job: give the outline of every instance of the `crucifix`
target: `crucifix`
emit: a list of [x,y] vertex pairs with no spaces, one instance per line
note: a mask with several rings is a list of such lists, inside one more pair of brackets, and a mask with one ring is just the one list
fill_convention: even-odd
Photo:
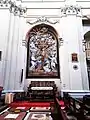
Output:
[[46,40],[40,41],[42,40],[39,40],[37,48],[38,47],[39,48],[41,57],[42,65],[41,64],[41,69],[43,69],[44,61],[47,55],[48,50],[47,49],[49,46],[47,41]]
[[48,56],[49,50],[48,48],[54,44],[56,43],[54,43],[50,42],[52,43],[48,42],[49,41],[45,38],[41,39],[39,39],[38,42],[37,48],[38,47],[40,51],[41,59],[42,64],[41,65],[41,69],[43,69],[44,63],[45,62],[45,58],[49,57]]

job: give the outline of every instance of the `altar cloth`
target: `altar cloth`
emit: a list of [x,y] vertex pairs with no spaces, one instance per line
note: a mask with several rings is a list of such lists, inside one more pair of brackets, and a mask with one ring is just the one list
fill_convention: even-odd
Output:
[[53,90],[53,87],[31,87],[31,90]]

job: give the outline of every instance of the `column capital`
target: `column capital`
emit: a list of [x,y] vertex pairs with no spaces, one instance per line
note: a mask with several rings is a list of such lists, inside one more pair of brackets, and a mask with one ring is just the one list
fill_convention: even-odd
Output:
[[82,16],[81,13],[81,7],[80,7],[76,5],[65,5],[65,6],[61,8],[61,16],[74,15],[78,16]]
[[10,12],[14,14],[14,15],[18,15],[19,16],[20,15],[20,11],[18,6],[16,6],[15,2],[11,2],[10,5]]
[[9,7],[9,4],[10,0],[0,0],[0,8],[4,8],[2,7],[7,8]]
[[14,14],[15,16],[19,16],[20,14],[20,8],[17,6],[15,6],[14,9]]
[[15,2],[10,2],[10,12],[13,13],[14,13],[15,7],[16,6]]
[[13,13],[15,14],[13,15],[19,16],[20,14],[20,16],[24,14],[26,12],[26,8],[23,8],[21,5],[17,6],[15,2],[10,2],[10,12]]

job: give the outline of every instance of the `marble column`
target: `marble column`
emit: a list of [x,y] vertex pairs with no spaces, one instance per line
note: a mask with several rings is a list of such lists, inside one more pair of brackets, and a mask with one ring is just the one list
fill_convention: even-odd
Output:
[[[74,4],[75,5],[71,4],[73,5],[70,4],[70,6],[68,1],[68,6],[66,3],[65,7],[61,8],[61,16],[60,23],[61,27],[62,37],[64,41],[63,46],[61,51],[63,56],[61,56],[61,77],[62,85],[62,89],[77,90],[82,90],[84,89],[83,86],[83,81],[82,79],[84,75],[84,78],[87,78],[85,62],[81,63],[81,57],[84,60],[82,45],[82,37],[79,35],[82,35],[82,27],[81,22],[82,24],[81,13],[81,8]],[[77,60],[76,61],[72,61],[72,55],[74,52],[77,56]],[[82,72],[82,67],[85,66],[84,68],[85,68]],[[88,85],[87,87],[85,89],[88,89]],[[84,71],[85,73],[83,76]],[[80,27],[79,25],[80,23]]]
[[7,0],[6,2],[2,0],[0,2],[0,48],[1,54],[0,69],[0,86],[3,86],[4,88],[4,84],[5,80],[4,82],[5,74],[4,75],[5,71],[5,66],[7,61],[6,56],[6,52],[7,52],[6,48],[8,43],[8,37],[9,23],[10,19],[9,4]]
[[10,74],[9,81],[9,85],[8,85],[10,90],[14,90],[15,88],[16,74],[17,65],[17,61],[18,47],[19,33],[19,26],[20,22],[19,18],[20,12],[18,7],[16,6],[15,5],[14,16],[15,14],[14,21],[13,34],[12,41],[12,45],[11,43],[12,47],[11,56],[11,61]]
[[[82,20],[82,18],[81,17],[77,17],[78,25],[78,39],[81,39],[79,40],[79,44],[80,58],[80,62],[81,70],[82,80],[82,84],[83,90],[88,90],[89,88],[88,74],[87,70],[86,59],[86,55],[84,49],[83,42],[84,38],[83,33]],[[78,15],[77,14],[77,16],[78,16]],[[80,33],[81,33],[81,34],[80,35]]]

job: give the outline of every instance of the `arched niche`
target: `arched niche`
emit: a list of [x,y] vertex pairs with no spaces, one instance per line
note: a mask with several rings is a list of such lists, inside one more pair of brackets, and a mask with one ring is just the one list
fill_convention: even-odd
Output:
[[52,26],[45,24],[40,24],[33,27],[33,28],[29,30],[26,37],[28,41],[26,42],[28,43],[27,46],[27,68],[26,77],[29,78],[60,78],[59,65],[59,60],[58,43],[58,35],[56,31]]

